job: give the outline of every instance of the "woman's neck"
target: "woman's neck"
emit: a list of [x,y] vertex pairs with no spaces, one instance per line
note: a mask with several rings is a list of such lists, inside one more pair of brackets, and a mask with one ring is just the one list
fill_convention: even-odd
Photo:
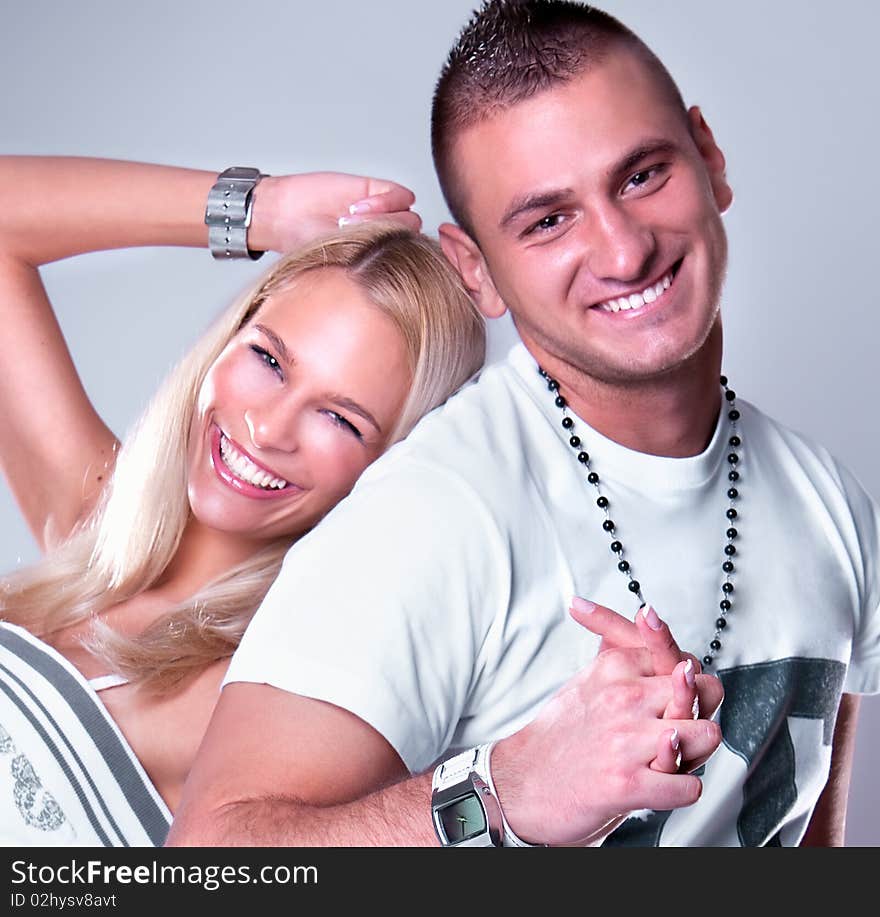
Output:
[[181,601],[195,594],[203,587],[253,555],[266,546],[265,542],[247,539],[235,534],[220,531],[207,527],[191,516],[187,524],[175,555],[160,579],[151,591],[176,602]]

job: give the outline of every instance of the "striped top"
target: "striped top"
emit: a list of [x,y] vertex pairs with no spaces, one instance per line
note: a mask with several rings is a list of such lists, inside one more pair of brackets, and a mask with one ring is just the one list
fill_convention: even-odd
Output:
[[61,654],[20,627],[0,622],[0,846],[82,846],[135,847],[162,846],[171,822],[171,813],[89,681]]

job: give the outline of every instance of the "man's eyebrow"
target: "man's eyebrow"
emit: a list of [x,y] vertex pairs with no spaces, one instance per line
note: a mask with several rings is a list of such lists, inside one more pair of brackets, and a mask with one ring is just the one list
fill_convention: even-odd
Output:
[[[573,195],[573,191],[570,187],[539,192],[527,193],[516,197],[510,204],[499,222],[499,229],[505,229],[513,222],[525,214],[535,211],[552,208],[561,204]],[[645,141],[624,156],[609,172],[614,176],[628,172],[645,159],[655,155],[672,153],[678,150],[678,146],[669,140],[658,139]]]
[[499,222],[499,228],[503,230],[520,217],[527,213],[556,206],[572,196],[573,190],[565,188],[524,194],[515,198],[510,204]]
[[285,344],[282,338],[265,325],[255,322],[254,327],[262,333],[274,346],[285,363],[291,365],[294,361]]
[[335,394],[331,394],[329,397],[330,402],[338,406],[346,409],[356,414],[364,419],[368,422],[376,429],[379,434],[383,433],[382,429],[371,413],[364,407],[357,402],[345,396]]
[[645,159],[656,155],[673,153],[679,149],[678,145],[668,140],[662,139],[645,141],[623,157],[620,161],[611,171],[611,175],[618,175],[630,171]]

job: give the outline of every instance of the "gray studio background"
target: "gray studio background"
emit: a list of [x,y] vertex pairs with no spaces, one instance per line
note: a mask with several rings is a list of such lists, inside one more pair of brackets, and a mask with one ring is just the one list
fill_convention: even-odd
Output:
[[[0,0],[0,86],[0,153],[74,154],[126,158],[219,170],[230,165],[256,165],[268,173],[330,169],[392,177],[415,189],[427,232],[447,217],[430,165],[427,116],[432,86],[449,45],[472,9],[472,0],[342,0],[270,2],[85,0],[75,3]],[[880,29],[880,4],[843,0],[831,8],[817,0],[742,0],[735,4],[687,0],[609,0],[603,5],[642,35],[667,63],[689,103],[700,103],[726,156],[737,200],[726,218],[732,255],[724,305],[727,373],[738,392],[794,428],[815,436],[851,467],[870,492],[880,498],[880,439],[875,395],[878,306],[876,218],[880,205],[874,153],[880,144],[876,35]],[[164,373],[220,308],[266,264],[215,264],[205,250],[131,250],[86,256],[46,268],[43,274],[86,386],[98,409],[118,434],[123,434]],[[871,777],[880,762],[880,700],[868,697],[862,704],[847,835],[849,845],[880,845],[880,806]],[[4,486],[0,485],[0,569],[35,560],[36,548]],[[499,357],[513,339],[506,319],[490,329],[490,360]],[[797,579],[799,558],[779,556]]]

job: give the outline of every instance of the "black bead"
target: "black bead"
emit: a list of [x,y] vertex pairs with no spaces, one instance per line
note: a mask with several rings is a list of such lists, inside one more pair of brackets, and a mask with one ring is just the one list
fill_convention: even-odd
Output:
[[737,488],[729,488],[727,492],[728,499],[735,500],[739,496]]
[[702,659],[702,665],[707,666],[712,665],[713,657],[709,655],[705,655]]
[[720,383],[721,385],[726,387],[728,383],[728,379],[725,375],[721,375],[720,378]]
[[739,411],[734,409],[734,410],[729,411],[728,416],[730,420],[735,422],[739,420],[741,415]]
[[736,554],[736,547],[732,544],[727,544],[724,549],[724,553],[729,556],[732,556]]
[[606,508],[610,505],[608,499],[604,496],[600,496],[596,501],[597,505],[601,508]]
[[722,591],[728,595],[734,591],[734,585],[730,582],[724,582],[722,585]]
[[734,565],[731,561],[726,561],[722,564],[722,568],[725,573],[733,573],[735,568]]
[[630,591],[637,594],[640,590],[640,583],[636,580],[631,580],[628,585],[629,592]]
[[615,531],[615,525],[613,521],[607,518],[602,524],[604,530],[609,533]]
[[560,408],[564,407],[566,403],[565,399],[561,396],[558,396],[555,400],[555,405]]
[[615,553],[619,553],[623,550],[623,546],[621,542],[617,541],[613,541],[610,546],[611,551]]
[[733,528],[727,528],[726,533],[727,537],[732,540],[736,538],[738,534],[737,529]]
[[732,603],[728,599],[724,599],[719,603],[719,607],[724,611],[729,611],[732,607]]
[[578,461],[585,464],[589,462],[589,454],[583,451],[578,454]]
[[738,454],[734,453],[730,453],[727,458],[728,462],[733,465],[737,464],[739,460]]
[[626,573],[630,568],[629,562],[625,560],[621,560],[618,564],[618,569],[622,572]]
[[736,519],[738,515],[737,511],[733,508],[729,508],[726,512],[726,517],[730,520]]
[[594,472],[590,472],[587,477],[588,482],[595,485],[599,482],[599,478],[598,474]]
[[725,393],[726,400],[731,401],[735,400],[736,396],[735,391],[731,390],[727,390]]
[[731,470],[728,474],[728,479],[733,482],[739,481],[740,476],[739,472],[735,470]]
[[721,644],[719,640],[716,639],[710,642],[710,647],[713,651],[717,651],[721,649]]
[[557,380],[549,379],[548,382],[548,389],[552,391],[557,391],[559,387]]
[[538,369],[538,374],[547,379],[548,375],[544,369],[543,371],[543,368],[539,366]]
[[729,445],[735,448],[741,446],[741,440],[739,436],[735,435],[730,437],[729,441]]
[[580,448],[581,441],[579,437],[575,435],[572,435],[569,440],[571,447],[576,448]]
[[723,617],[719,617],[715,622],[717,629],[723,630],[727,625],[727,620]]
[[572,418],[568,417],[564,417],[561,422],[563,428],[570,429],[574,424]]

